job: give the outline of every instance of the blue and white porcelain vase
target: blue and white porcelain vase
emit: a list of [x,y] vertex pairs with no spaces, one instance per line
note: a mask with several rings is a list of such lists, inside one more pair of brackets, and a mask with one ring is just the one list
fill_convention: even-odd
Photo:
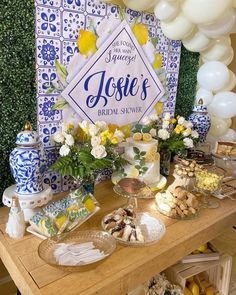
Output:
[[196,105],[194,105],[193,109],[193,113],[189,116],[189,120],[193,125],[193,129],[197,131],[199,134],[199,138],[201,143],[205,142],[207,134],[209,130],[211,125],[211,121],[210,116],[209,116],[207,111],[207,107],[203,105],[203,101],[201,98]]
[[42,174],[43,162],[42,151],[38,133],[32,130],[30,123],[26,122],[24,127],[24,131],[21,132],[17,135],[16,140],[17,147],[11,152],[10,157],[10,165],[12,174],[16,182],[16,190],[15,190],[17,194],[30,195],[39,193],[43,191],[43,181]]

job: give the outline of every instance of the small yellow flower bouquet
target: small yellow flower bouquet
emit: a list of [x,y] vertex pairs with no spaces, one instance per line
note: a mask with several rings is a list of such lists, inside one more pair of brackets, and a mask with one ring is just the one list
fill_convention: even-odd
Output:
[[59,153],[59,157],[55,163],[50,168],[50,170],[56,170],[63,175],[68,175],[81,182],[93,182],[97,174],[102,170],[106,168],[119,169],[123,166],[125,160],[121,158],[117,150],[118,144],[122,142],[125,136],[123,132],[117,128],[114,130],[113,126],[110,127],[105,121],[98,121],[93,124],[84,120],[76,126],[72,124],[62,124],[62,130],[55,133],[52,139],[56,144],[60,146]]

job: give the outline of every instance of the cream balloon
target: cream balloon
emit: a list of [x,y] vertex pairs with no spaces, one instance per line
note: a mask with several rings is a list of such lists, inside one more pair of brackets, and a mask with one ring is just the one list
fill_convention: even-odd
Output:
[[224,119],[226,123],[228,128],[230,128],[232,124],[232,119]]
[[209,134],[214,136],[217,137],[221,136],[222,135],[228,130],[227,123],[221,118],[215,116],[211,116],[211,126],[209,130]]
[[227,66],[233,61],[234,55],[234,51],[232,47],[231,46],[229,53],[226,54],[228,55],[225,55],[222,59],[218,60],[223,63]]
[[220,140],[224,141],[228,141],[235,142],[236,140],[236,132],[232,129],[228,129],[224,134],[220,136]]
[[212,38],[217,38],[219,37],[230,33],[234,26],[236,15],[234,9],[229,9],[221,18],[210,24],[199,25],[199,30],[203,32],[207,37]]
[[182,10],[184,14],[192,23],[199,24],[204,24],[211,23],[215,21],[222,16],[223,16],[226,11],[230,8],[231,4],[231,0],[185,0],[182,4]]
[[207,49],[201,52],[202,57],[207,60],[210,61],[215,61],[220,60],[225,56],[230,53],[231,47],[231,45],[227,42],[225,38],[224,37],[213,41],[213,45],[211,46]]
[[160,20],[165,21],[169,21],[176,17],[179,11],[179,5],[178,1],[174,2],[170,2],[163,0],[162,0],[155,6],[154,11],[154,13],[156,17]]
[[185,38],[190,35],[193,31],[195,26],[185,17],[184,17],[182,13],[180,13],[175,19],[169,22],[167,22],[161,21],[161,28],[165,36],[173,40],[180,40]]
[[228,68],[222,63],[217,61],[211,61],[203,64],[199,69],[197,75],[197,80],[201,87],[207,90],[212,91],[217,91],[222,88],[226,86],[229,80],[230,75],[229,72]]
[[207,106],[212,102],[213,98],[213,93],[210,91],[203,88],[199,88],[197,91],[195,100],[197,104],[197,102],[201,99],[203,100],[203,105]]
[[230,76],[228,84],[223,88],[219,90],[219,92],[226,91],[231,91],[236,85],[236,76],[230,69],[229,72]]
[[123,0],[124,3],[127,7],[132,9],[133,10],[140,11],[144,11],[149,9],[155,6],[158,1],[158,0],[127,0]]
[[211,44],[212,40],[208,38],[208,37],[198,30],[194,33],[194,34],[182,40],[182,42],[186,49],[193,52],[200,52],[207,49]]
[[213,115],[222,118],[231,118],[235,116],[236,116],[236,94],[232,92],[228,91],[224,91],[226,92],[220,92],[215,95],[212,102],[208,107],[209,112]]

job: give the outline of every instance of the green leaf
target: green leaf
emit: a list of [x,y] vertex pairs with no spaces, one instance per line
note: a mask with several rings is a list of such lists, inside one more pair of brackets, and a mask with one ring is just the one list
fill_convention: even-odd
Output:
[[47,94],[51,94],[54,90],[54,88],[50,87],[50,89],[49,87],[45,93]]
[[52,109],[53,110],[61,110],[65,108],[65,106],[69,105],[68,102],[62,99],[61,99],[57,101],[54,105]]
[[84,165],[88,165],[93,162],[93,158],[94,159],[89,150],[88,152],[86,151],[81,150],[79,153],[78,158]]
[[143,150],[140,154],[141,156],[145,156],[146,154],[145,150],[144,152]]
[[141,169],[141,166],[139,165],[135,165],[135,168],[139,170]]
[[133,150],[135,154],[139,155],[140,151],[137,147],[133,147]]
[[134,158],[134,160],[139,160],[140,158],[140,156],[139,155],[135,155]]
[[151,38],[151,41],[155,48],[157,45],[158,41],[158,37],[155,37]]
[[125,13],[124,9],[118,6],[118,14],[121,21],[123,21],[125,18]]
[[62,84],[64,87],[67,83],[66,82],[66,78],[68,74],[66,69],[65,66],[64,66],[57,61],[57,59],[55,59],[56,72],[59,80]]

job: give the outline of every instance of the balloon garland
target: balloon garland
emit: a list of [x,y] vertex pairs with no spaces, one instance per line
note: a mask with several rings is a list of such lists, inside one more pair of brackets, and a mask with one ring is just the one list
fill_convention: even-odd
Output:
[[[212,125],[209,132],[208,140],[214,144],[217,139],[236,141],[236,132],[229,128],[231,123],[230,118],[236,116],[236,94],[231,91],[236,86],[236,75],[226,67],[232,62],[234,54],[229,34],[236,33],[236,0],[134,0],[123,0],[123,4],[133,10],[154,12],[155,16],[159,19],[162,30],[165,36],[173,40],[181,40],[187,50],[200,53],[200,67],[197,75],[198,85],[198,89],[196,95],[196,102],[201,98],[208,109],[211,116]],[[109,0],[104,0],[104,2],[115,3],[115,1]]]

